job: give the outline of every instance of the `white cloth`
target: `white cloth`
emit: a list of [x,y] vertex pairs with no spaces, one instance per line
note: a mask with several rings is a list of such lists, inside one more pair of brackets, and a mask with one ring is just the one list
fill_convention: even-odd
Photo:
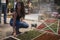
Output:
[[6,3],[6,0],[1,0],[1,3]]

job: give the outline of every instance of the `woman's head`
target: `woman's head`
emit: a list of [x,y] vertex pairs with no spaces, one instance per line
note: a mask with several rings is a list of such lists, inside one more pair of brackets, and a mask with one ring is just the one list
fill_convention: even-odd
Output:
[[20,12],[24,12],[25,11],[24,7],[24,3],[22,2],[17,2],[16,6],[15,10],[16,8],[16,11],[20,10]]
[[20,10],[21,10],[21,6],[22,7],[20,3],[17,4],[17,9]]
[[22,2],[17,2],[15,10],[16,12],[19,11],[21,16],[25,16],[25,12],[24,3]]

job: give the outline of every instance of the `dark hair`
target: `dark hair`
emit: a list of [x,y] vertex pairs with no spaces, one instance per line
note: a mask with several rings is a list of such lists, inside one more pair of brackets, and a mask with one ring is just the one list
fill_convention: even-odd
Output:
[[25,16],[25,10],[24,3],[22,2],[17,2],[15,10],[17,13],[17,7],[19,3],[21,5],[21,9],[20,12],[21,16]]

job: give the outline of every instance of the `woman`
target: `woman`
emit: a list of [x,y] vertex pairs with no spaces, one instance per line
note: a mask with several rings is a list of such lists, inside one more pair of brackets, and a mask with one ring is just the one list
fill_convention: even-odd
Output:
[[25,22],[23,21],[25,16],[25,13],[24,6],[23,2],[18,2],[16,5],[16,10],[14,11],[12,16],[13,16],[10,21],[10,24],[13,28],[13,36],[15,36],[20,33],[19,30],[19,28],[28,28],[29,25]]

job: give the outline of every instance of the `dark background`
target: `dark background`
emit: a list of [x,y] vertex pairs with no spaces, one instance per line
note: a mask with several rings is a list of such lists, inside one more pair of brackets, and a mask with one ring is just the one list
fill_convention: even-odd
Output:
[[58,5],[59,7],[60,5],[60,0],[54,0],[54,3]]

